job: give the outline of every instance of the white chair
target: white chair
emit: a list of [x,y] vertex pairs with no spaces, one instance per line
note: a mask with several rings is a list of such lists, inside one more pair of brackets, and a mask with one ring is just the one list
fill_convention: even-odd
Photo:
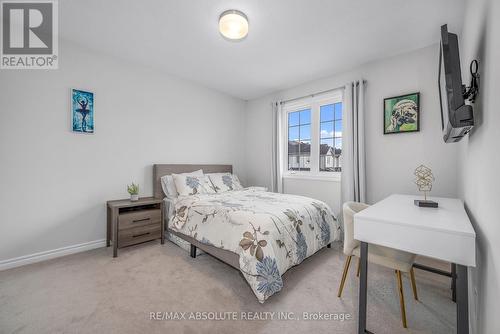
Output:
[[[368,262],[387,267],[395,270],[397,281],[400,300],[401,315],[403,327],[407,328],[406,314],[405,307],[401,272],[409,273],[410,275],[414,298],[418,300],[413,266],[416,255],[409,253],[381,246],[370,244],[368,248]],[[352,202],[346,202],[343,206],[344,240],[344,245],[343,252],[347,256],[337,297],[341,297],[342,292],[349,268],[352,257],[354,256],[358,258],[358,264],[357,277],[359,274],[360,241],[354,240],[354,214],[370,206],[364,203]]]

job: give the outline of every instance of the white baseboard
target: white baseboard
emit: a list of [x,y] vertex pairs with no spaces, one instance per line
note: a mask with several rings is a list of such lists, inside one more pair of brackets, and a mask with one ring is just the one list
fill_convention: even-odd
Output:
[[39,262],[72,254],[76,253],[90,250],[106,246],[106,240],[102,239],[74,245],[64,247],[32,254],[10,259],[0,261],[0,271],[21,266],[25,265]]

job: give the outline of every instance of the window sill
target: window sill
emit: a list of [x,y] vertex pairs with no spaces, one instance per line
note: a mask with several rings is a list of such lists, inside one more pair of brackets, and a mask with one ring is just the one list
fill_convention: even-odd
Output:
[[283,175],[284,180],[285,179],[291,179],[312,180],[320,181],[335,182],[340,182],[341,180],[341,172],[332,172],[332,174],[326,175],[321,174],[317,174],[291,173],[287,173]]

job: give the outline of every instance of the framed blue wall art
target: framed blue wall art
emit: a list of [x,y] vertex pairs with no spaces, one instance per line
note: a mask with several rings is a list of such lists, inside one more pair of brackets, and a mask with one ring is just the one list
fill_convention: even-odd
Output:
[[71,89],[72,127],[72,131],[80,133],[94,133],[95,127],[95,119],[94,110],[95,104],[94,97],[94,93],[86,91],[75,89]]

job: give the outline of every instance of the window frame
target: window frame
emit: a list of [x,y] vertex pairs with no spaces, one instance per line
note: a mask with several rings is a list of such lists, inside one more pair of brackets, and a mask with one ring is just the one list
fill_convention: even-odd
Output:
[[[283,161],[283,167],[282,176],[285,178],[306,179],[336,181],[340,181],[342,172],[328,171],[319,171],[320,157],[320,151],[321,135],[320,107],[329,104],[342,103],[342,123],[344,115],[344,105],[342,89],[331,92],[285,103],[282,108],[282,139],[284,144],[282,157]],[[311,109],[311,134],[310,167],[310,171],[296,171],[287,169],[289,165],[288,160],[288,149],[289,129],[288,122],[290,113],[300,111],[306,109]]]

